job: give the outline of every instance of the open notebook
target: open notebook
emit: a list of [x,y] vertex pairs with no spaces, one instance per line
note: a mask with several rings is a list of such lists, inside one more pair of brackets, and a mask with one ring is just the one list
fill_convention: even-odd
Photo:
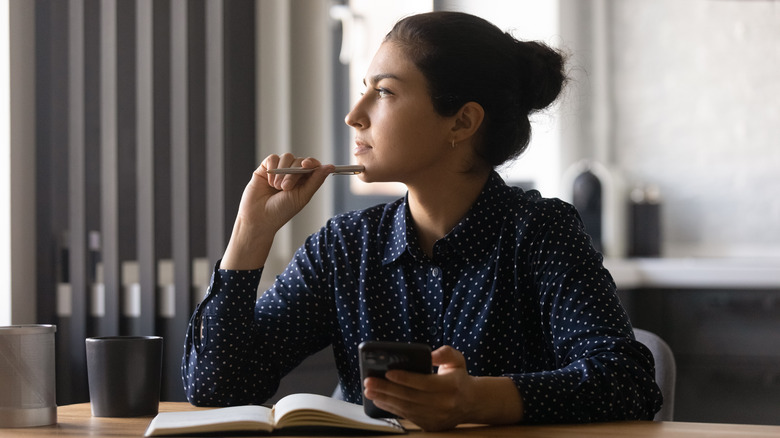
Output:
[[320,395],[302,393],[289,395],[279,400],[273,408],[254,405],[238,406],[205,410],[160,413],[152,420],[145,433],[146,437],[157,436],[207,434],[234,432],[270,432],[282,429],[331,430],[336,429],[386,433],[406,433],[405,429],[396,420],[370,418],[364,412],[362,406]]

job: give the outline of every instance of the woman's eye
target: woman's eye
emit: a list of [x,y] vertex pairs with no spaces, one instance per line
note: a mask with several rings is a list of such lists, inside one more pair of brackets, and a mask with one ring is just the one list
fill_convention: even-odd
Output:
[[376,92],[380,98],[385,97],[392,95],[392,93],[388,90],[384,88],[376,88],[375,90]]
[[361,92],[360,95],[361,98],[370,92],[376,93],[377,97],[381,98],[386,97],[387,97],[393,94],[392,92],[385,88],[372,88],[374,89],[370,89],[365,92]]

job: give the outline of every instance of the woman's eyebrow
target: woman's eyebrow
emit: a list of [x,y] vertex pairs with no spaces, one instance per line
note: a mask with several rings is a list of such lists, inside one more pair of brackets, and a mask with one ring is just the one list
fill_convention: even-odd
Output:
[[[369,80],[370,84],[375,84],[380,81],[384,79],[391,79],[400,80],[396,75],[389,73],[383,73],[385,74],[380,74],[372,76]],[[363,81],[363,85],[367,85],[366,80],[365,78]]]

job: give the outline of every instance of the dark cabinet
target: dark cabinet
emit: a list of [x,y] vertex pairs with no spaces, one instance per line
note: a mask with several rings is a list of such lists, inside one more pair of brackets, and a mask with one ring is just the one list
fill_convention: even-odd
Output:
[[621,297],[635,327],[642,328],[655,332],[665,339],[675,353],[678,368],[675,419],[679,421],[739,423],[780,424],[780,290],[762,290],[637,289],[621,292]]

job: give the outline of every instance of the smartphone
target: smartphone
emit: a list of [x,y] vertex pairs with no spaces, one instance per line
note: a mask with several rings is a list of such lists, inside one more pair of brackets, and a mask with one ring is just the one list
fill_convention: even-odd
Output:
[[[425,374],[432,374],[431,349],[429,345],[420,343],[387,342],[377,341],[366,341],[359,345],[361,384],[368,377],[379,377],[384,378],[385,372],[392,369],[400,369]],[[372,401],[363,396],[363,404],[365,413],[371,417],[378,418],[397,418],[394,414],[376,407]]]

